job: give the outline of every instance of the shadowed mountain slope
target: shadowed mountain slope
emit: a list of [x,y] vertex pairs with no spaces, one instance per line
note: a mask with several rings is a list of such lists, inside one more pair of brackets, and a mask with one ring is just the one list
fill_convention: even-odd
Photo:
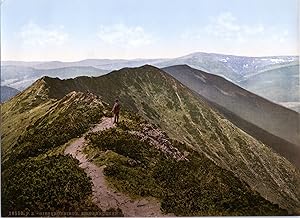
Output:
[[[297,146],[274,135],[270,133],[243,119],[227,109],[215,103],[211,102],[210,103],[211,106],[216,109],[224,116],[234,124],[238,127],[246,132],[250,135],[272,148],[274,151],[283,156],[293,163],[296,167],[300,168],[300,151],[299,146]],[[209,102],[208,99],[207,102]]]
[[206,73],[202,71],[191,68],[186,65],[180,65],[178,66],[164,68],[164,70],[187,86],[207,99],[225,108],[245,120],[276,136],[277,136],[295,145],[300,146],[300,139],[299,114],[296,112],[285,108],[269,101],[245,90],[230,82],[218,76]]

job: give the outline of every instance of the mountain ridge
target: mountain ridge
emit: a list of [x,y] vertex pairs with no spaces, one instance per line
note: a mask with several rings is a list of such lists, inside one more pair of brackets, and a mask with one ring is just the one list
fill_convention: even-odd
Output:
[[[139,68],[126,68],[97,78],[81,77],[73,79],[61,80],[44,77],[52,91],[50,89],[50,95],[54,98],[61,98],[63,94],[74,90],[84,92],[92,92],[99,96],[105,102],[111,102],[115,97],[119,97],[124,105],[130,110],[141,114],[156,123],[172,137],[186,142],[190,145],[199,144],[195,147],[205,154],[216,163],[232,171],[265,196],[266,196],[266,188],[257,184],[257,179],[263,183],[267,183],[274,188],[278,186],[278,181],[272,176],[270,181],[266,181],[258,176],[263,172],[266,174],[273,172],[281,172],[285,168],[292,168],[288,162],[266,148],[266,146],[261,144],[251,137],[244,138],[228,136],[222,132],[229,121],[224,121],[201,100],[193,94],[179,82],[164,72],[157,68],[148,66],[144,66]],[[252,157],[256,157],[254,163],[249,162],[245,163],[240,158],[235,160],[244,167],[240,168],[236,168],[231,160],[240,145],[248,152],[239,153],[242,157],[250,160]],[[215,143],[209,144],[210,147],[207,147],[205,140],[213,140],[206,137],[206,139],[201,138],[209,128],[212,131],[217,131],[215,141],[222,144],[224,143],[226,147],[222,148]],[[278,202],[278,198],[287,198],[287,195],[282,193],[276,194],[271,190],[268,191],[268,198],[273,199],[272,201]],[[269,167],[273,168],[271,171],[266,168],[257,175],[251,168],[261,171],[256,162]],[[202,113],[215,114],[207,120],[197,120],[197,117],[206,117]],[[218,129],[215,123],[212,128],[209,123],[213,121],[214,116],[219,117],[213,122],[218,122],[221,129]],[[227,131],[235,134],[246,134],[239,131],[236,133],[231,132],[235,127],[230,124]],[[292,200],[288,204],[293,206],[297,198],[294,194]],[[181,110],[186,111],[186,116],[179,115]],[[290,173],[297,173],[297,170],[293,169]],[[227,142],[232,140],[234,146]],[[279,167],[281,164],[286,165],[284,168]],[[162,96],[172,96],[170,99]],[[179,131],[184,137],[179,137]],[[246,145],[252,145],[248,149]],[[257,154],[257,148],[261,153]],[[275,165],[271,163],[277,163],[280,165]],[[173,119],[178,120],[174,123]],[[281,176],[286,177],[283,173]],[[292,181],[291,184],[296,185]],[[244,174],[246,171],[248,175]]]
[[[40,215],[39,207],[42,211],[46,209],[55,212],[72,211],[76,214],[107,214],[114,214],[121,215],[123,211],[114,207],[108,210],[103,210],[95,206],[92,196],[95,186],[91,186],[89,179],[79,167],[79,163],[68,156],[62,156],[64,152],[68,153],[68,148],[82,140],[84,136],[79,136],[88,130],[89,123],[98,123],[107,109],[103,109],[106,104],[101,101],[99,97],[89,92],[83,92],[72,91],[56,100],[47,97],[51,91],[47,83],[48,78],[44,78],[35,82],[33,86],[24,91],[18,96],[5,103],[2,110],[4,126],[2,161],[5,156],[5,159],[2,163],[3,192],[2,199],[3,204],[2,215],[7,215],[8,210],[14,209],[30,211],[31,214]],[[107,166],[104,170],[105,178],[114,185],[114,195],[121,196],[118,191],[128,193],[119,189],[121,182],[123,189],[129,188],[122,181],[126,178],[121,172],[127,172],[131,179],[126,181],[133,187],[133,192],[141,196],[153,195],[158,198],[162,198],[162,207],[164,212],[173,212],[178,215],[209,215],[276,214],[287,214],[284,210],[262,198],[259,194],[253,191],[230,172],[219,167],[206,157],[195,153],[177,142],[173,141],[166,143],[165,140],[170,141],[164,133],[160,132],[160,137],[156,136],[158,128],[129,113],[122,111],[122,121],[117,129],[85,135],[89,141],[87,154],[93,162],[103,158]],[[9,146],[7,139],[7,128],[14,130],[21,124],[25,132],[15,139],[16,144]],[[139,139],[137,133],[144,134],[155,139],[164,141],[160,148],[153,147],[146,141]],[[168,158],[179,152],[190,158],[189,162],[185,163],[185,159],[173,162]],[[36,115],[34,119],[27,117],[20,123],[13,122],[20,113],[29,116]],[[153,171],[150,178],[148,167],[146,178],[140,178],[145,172],[144,165],[140,166],[142,160],[142,164],[151,163],[149,167]],[[157,184],[164,184],[163,181],[167,182],[167,186],[160,187],[159,195],[157,195],[157,185],[148,182],[157,179]],[[188,196],[183,197],[177,194],[191,192]],[[201,194],[202,199],[194,198],[194,194]],[[201,173],[192,171],[201,166]],[[190,167],[191,173],[186,174],[186,167]],[[97,138],[105,136],[107,140],[98,140]],[[161,163],[153,169],[153,164],[157,162]],[[186,188],[187,184],[197,193]],[[165,167],[168,167],[168,173],[164,172]],[[100,141],[103,148],[97,145]],[[175,174],[179,170],[183,172],[179,174]],[[38,115],[35,110],[41,110]],[[170,170],[175,171],[170,176]],[[110,117],[105,120],[111,122]],[[169,143],[176,147],[171,148]],[[110,140],[115,140],[111,145]],[[145,204],[144,200],[139,204]],[[173,153],[169,154],[170,148]],[[12,121],[14,126],[10,127]],[[100,149],[105,149],[103,153]],[[31,122],[27,123],[28,118]]]
[[[9,111],[4,118],[5,134],[9,128],[8,117],[13,118],[19,113],[26,114],[36,108],[43,107],[44,115],[38,115],[34,122],[37,125],[21,127],[28,130],[18,141],[25,149],[17,156],[24,158],[51,152],[53,147],[61,151],[63,142],[82,133],[88,128],[87,119],[94,121],[102,116],[101,108],[97,102],[102,102],[103,105],[111,105],[116,97],[120,99],[123,106],[122,111],[127,109],[136,114],[140,114],[143,118],[160,127],[169,137],[186,144],[195,151],[195,155],[200,155],[200,160],[210,160],[210,166],[217,170],[216,166],[230,172],[270,202],[278,204],[293,214],[298,213],[300,206],[299,193],[300,173],[289,161],[275,153],[267,147],[242,131],[215,111],[202,99],[181,83],[160,69],[148,65],[137,68],[127,68],[99,77],[78,77],[74,79],[61,80],[57,78],[44,77],[16,98],[12,99],[4,105],[4,111]],[[125,130],[134,124],[130,123],[122,126],[121,133],[105,134],[104,137],[108,137],[114,134],[119,137],[128,136]],[[135,151],[133,147],[124,146],[121,151],[114,147],[109,147],[115,152],[124,152],[130,154]],[[102,141],[102,134],[94,136],[96,145],[91,145],[91,149],[98,149],[97,141]],[[115,166],[120,168],[109,167],[107,172],[116,173],[116,169],[133,170],[119,166]],[[74,119],[74,123],[81,123],[78,126],[66,121],[67,117]],[[4,139],[5,147],[9,150],[7,134]],[[150,151],[141,145],[144,152]],[[76,133],[69,134],[75,127]],[[79,96],[86,96],[81,101]],[[14,149],[23,148],[16,145]],[[109,143],[104,146],[115,146]],[[90,105],[94,101],[95,108]],[[17,124],[24,125],[24,121]],[[53,141],[52,136],[58,139]],[[68,101],[73,95],[74,99]],[[106,111],[111,109],[106,106]],[[198,171],[197,175],[202,175]]]

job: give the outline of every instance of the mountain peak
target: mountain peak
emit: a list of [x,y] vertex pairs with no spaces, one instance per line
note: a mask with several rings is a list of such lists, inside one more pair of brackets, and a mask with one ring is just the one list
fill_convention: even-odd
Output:
[[194,69],[192,67],[187,64],[177,64],[179,65],[174,65],[162,68],[165,69],[177,68],[184,69]]
[[116,71],[132,70],[139,71],[144,70],[142,71],[147,70],[153,70],[160,71],[162,70],[154,66],[149,64],[147,64],[137,67],[126,67]]

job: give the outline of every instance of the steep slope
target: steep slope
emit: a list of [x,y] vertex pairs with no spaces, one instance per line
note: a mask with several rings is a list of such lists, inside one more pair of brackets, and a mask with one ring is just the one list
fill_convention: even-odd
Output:
[[165,68],[164,70],[190,88],[214,103],[224,107],[238,116],[247,121],[291,143],[300,147],[300,138],[299,115],[295,112],[278,105],[247,91],[220,77],[197,70],[185,65],[181,65]]
[[239,129],[210,108],[202,99],[176,80],[161,70],[151,66],[144,66],[139,68],[125,68],[97,78],[81,77],[65,80],[54,79],[47,77],[43,78],[49,90],[49,96],[59,99],[71,91],[91,92],[97,94],[103,101],[111,103],[118,96],[121,100],[124,107],[132,111],[137,112],[152,122],[158,124],[170,137],[186,143],[200,152],[204,154],[218,165],[233,172],[267,199],[279,204],[282,207],[294,212],[299,210],[299,186],[300,182],[299,171],[284,158],[275,153],[269,148],[248,135]]
[[1,129],[2,137],[2,166],[4,169],[19,161],[31,157],[35,157],[62,145],[71,139],[85,132],[89,127],[90,122],[95,122],[103,115],[102,111],[104,107],[102,102],[94,95],[74,92],[69,93],[61,99],[57,100],[48,98],[48,91],[45,86],[45,82],[38,80],[35,84],[15,98],[3,104],[2,111],[2,122]]
[[245,79],[238,84],[246,89],[250,91],[266,98],[274,102],[277,102],[286,106],[289,103],[298,103],[298,107],[300,104],[300,94],[299,89],[300,91],[299,78],[299,63],[293,65],[283,66],[279,68],[265,71],[259,73],[252,76],[245,77]]
[[[2,120],[1,127],[1,143],[2,155],[5,155],[17,142],[19,136],[25,133],[26,129],[29,125],[33,123],[47,112],[54,102],[48,98],[47,92],[44,81],[38,80],[30,87],[14,98],[8,101],[1,105],[1,116]],[[3,156],[2,157],[2,164],[3,162]]]
[[1,92],[0,90],[1,96],[1,100],[0,102],[4,102],[8,100],[20,92],[19,90],[6,86],[1,86]]
[[[63,98],[58,100],[50,99],[44,81],[40,80],[35,82],[32,86],[21,93],[17,96],[1,105],[1,115],[2,119],[1,128],[1,169],[2,178],[1,182],[2,186],[2,216],[49,216],[51,214],[55,216],[66,216],[69,211],[73,213],[68,215],[77,216],[86,211],[101,213],[103,211],[91,202],[92,185],[90,180],[79,166],[77,161],[72,158],[63,155],[64,150],[70,140],[80,135],[86,131],[91,123],[98,122],[103,114],[104,106],[100,100],[95,95],[73,92],[68,94]],[[17,215],[15,211],[19,211]]]
[[217,110],[225,117],[238,127],[244,131],[258,140],[272,148],[274,151],[286,158],[292,163],[299,169],[300,165],[299,155],[300,156],[299,146],[295,145],[272,134],[245,120],[235,114],[224,107],[212,102],[210,102],[210,105]]

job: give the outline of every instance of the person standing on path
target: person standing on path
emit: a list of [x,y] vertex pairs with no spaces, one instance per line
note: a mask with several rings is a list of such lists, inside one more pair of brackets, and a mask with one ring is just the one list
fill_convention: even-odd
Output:
[[114,115],[114,122],[112,123],[118,123],[119,119],[119,114],[121,106],[118,99],[116,99],[113,107],[112,112]]

